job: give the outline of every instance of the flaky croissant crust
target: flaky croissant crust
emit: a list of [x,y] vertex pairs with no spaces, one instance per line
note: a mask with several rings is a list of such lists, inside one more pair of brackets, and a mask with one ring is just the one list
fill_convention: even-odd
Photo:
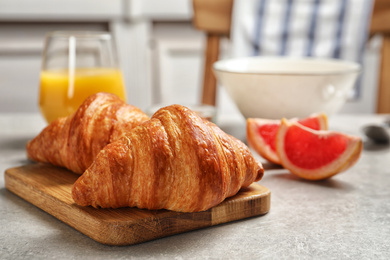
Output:
[[72,194],[76,203],[83,206],[90,205],[103,208],[134,207],[150,209],[166,209],[185,212],[193,212],[206,210],[220,203],[227,197],[235,195],[241,187],[249,186],[252,182],[260,180],[263,175],[263,166],[255,160],[247,147],[239,140],[225,133],[211,122],[202,119],[189,109],[179,105],[173,105],[161,109],[154,114],[152,119],[135,128],[124,137],[119,140],[108,145],[100,152],[92,165],[75,183],[72,190]]
[[82,174],[89,167],[100,151],[108,144],[118,139],[132,128],[149,119],[149,117],[138,108],[134,106],[127,104],[114,94],[104,93],[98,93],[88,97],[73,115],[55,120],[50,124],[36,137],[27,143],[27,157],[34,161],[51,163],[51,164],[64,167],[76,173]]

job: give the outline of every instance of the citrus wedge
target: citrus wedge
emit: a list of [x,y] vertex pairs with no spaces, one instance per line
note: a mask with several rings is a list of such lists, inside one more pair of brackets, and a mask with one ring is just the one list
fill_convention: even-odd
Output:
[[362,141],[360,137],[349,135],[334,131],[314,130],[304,126],[296,122],[293,122],[282,119],[276,138],[276,150],[281,162],[282,166],[287,169],[292,173],[302,178],[310,180],[320,180],[328,178],[336,174],[346,170],[356,163],[360,156],[362,149]]
[[[275,139],[281,120],[275,120],[256,118],[247,118],[247,141],[250,147],[261,156],[265,159],[273,163],[277,164],[281,164],[280,160],[276,152],[275,143]],[[327,130],[327,116],[324,114],[315,114],[303,119],[294,118],[288,121],[295,121],[310,128],[317,130]]]

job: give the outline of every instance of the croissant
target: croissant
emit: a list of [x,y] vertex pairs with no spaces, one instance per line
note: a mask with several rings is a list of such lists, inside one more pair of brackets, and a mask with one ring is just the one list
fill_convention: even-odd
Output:
[[67,117],[60,118],[54,121],[50,124],[37,136],[26,144],[27,157],[34,161],[50,163],[54,165],[61,166],[81,175],[91,164],[99,152],[108,144],[118,139],[125,133],[134,127],[149,119],[149,117],[138,108],[134,106],[127,104],[114,94],[104,93],[98,93],[87,98],[74,114]]
[[159,109],[150,120],[135,128],[121,139],[106,146],[98,155],[93,163],[74,184],[72,188],[72,196],[77,205],[84,206],[91,205],[96,208],[138,207],[152,210],[161,209],[183,212],[194,212],[206,210],[218,204],[228,197],[235,195],[241,187],[245,187],[262,178],[264,170],[261,164],[254,159],[247,146],[237,139],[225,133],[213,123],[201,118],[188,108],[178,105],[174,105]]

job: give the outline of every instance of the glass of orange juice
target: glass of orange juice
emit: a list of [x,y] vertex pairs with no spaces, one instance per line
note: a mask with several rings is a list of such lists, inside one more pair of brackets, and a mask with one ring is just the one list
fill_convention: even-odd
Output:
[[48,124],[59,117],[68,116],[78,109],[78,108],[87,97],[98,92],[107,92],[115,94],[126,101],[126,94],[121,71],[119,67],[116,50],[113,38],[110,33],[106,32],[84,31],[55,31],[47,34],[44,48],[40,78],[39,107]]

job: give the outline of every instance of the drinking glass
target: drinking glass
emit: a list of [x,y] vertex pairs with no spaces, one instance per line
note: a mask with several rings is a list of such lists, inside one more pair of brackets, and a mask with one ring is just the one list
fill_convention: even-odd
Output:
[[121,71],[119,67],[117,55],[113,38],[110,33],[106,32],[84,31],[54,31],[46,35],[40,79],[39,107],[48,124],[59,117],[67,116],[75,112],[87,97],[98,92],[107,92],[115,94],[126,102],[126,94]]

